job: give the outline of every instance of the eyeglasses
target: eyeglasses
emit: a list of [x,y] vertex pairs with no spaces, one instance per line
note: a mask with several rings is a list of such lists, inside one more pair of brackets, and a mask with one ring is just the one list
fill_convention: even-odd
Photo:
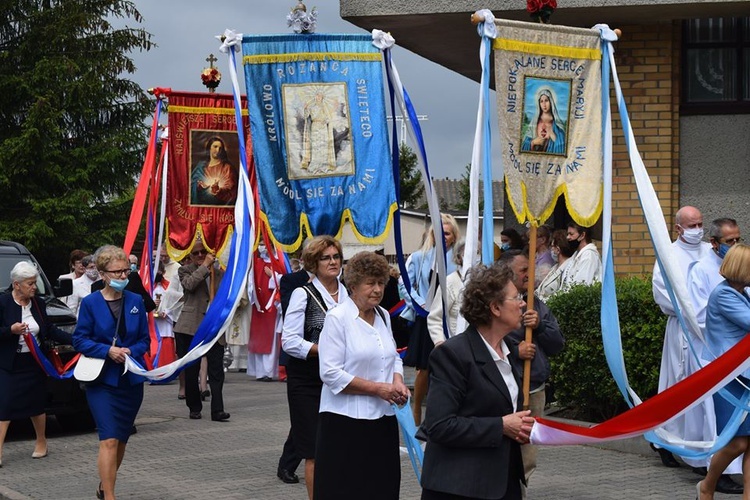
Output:
[[333,260],[338,261],[340,261],[342,257],[341,254],[337,253],[336,254],[328,255],[323,256],[319,258],[320,263],[321,262],[329,262]]
[[[744,240],[740,237],[736,237],[738,238],[727,239],[723,239],[723,243],[724,243],[731,246],[737,243],[740,243]],[[720,242],[722,241],[721,239]]]
[[114,276],[128,276],[130,272],[130,269],[121,269],[119,270],[105,270],[104,272]]
[[523,294],[520,293],[515,296],[511,297],[504,297],[506,298],[504,300],[508,301],[513,300],[517,302],[523,302],[524,300]]
[[207,255],[207,253],[208,253],[206,249],[199,249],[201,250],[196,250],[192,252],[191,251],[191,255],[198,257],[198,256],[203,255]]

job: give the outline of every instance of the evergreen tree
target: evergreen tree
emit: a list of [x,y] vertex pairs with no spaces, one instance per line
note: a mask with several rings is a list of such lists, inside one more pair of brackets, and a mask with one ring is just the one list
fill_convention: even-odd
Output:
[[126,77],[137,69],[128,55],[133,50],[149,50],[152,46],[151,35],[140,28],[112,26],[113,22],[142,20],[133,2],[124,0],[0,0],[0,237],[24,243],[45,264],[59,269],[73,247],[91,250],[104,243],[120,244],[123,239],[136,178],[141,168],[148,136],[144,121],[154,107],[141,87]]
[[[459,201],[456,206],[456,210],[468,210],[470,202],[470,181],[471,165],[470,163],[465,166],[465,170],[460,179],[458,189]],[[479,211],[483,210],[484,201],[483,196],[481,193],[478,201],[479,203]],[[480,193],[482,188],[482,183],[480,180]]]
[[424,191],[421,175],[417,168],[417,156],[406,144],[402,143],[399,149],[399,157],[400,177],[399,181],[400,191],[400,208],[414,208],[422,196]]

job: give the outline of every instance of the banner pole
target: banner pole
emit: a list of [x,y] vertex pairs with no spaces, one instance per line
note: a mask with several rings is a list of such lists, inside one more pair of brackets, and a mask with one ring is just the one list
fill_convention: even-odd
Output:
[[[532,222],[529,231],[529,259],[528,274],[527,297],[527,311],[534,311],[535,270],[535,259],[536,251],[537,229],[536,223]],[[522,383],[524,400],[523,409],[528,411],[530,403],[530,387],[531,359],[524,360],[523,379]],[[526,326],[525,335],[525,342],[528,344],[532,343],[532,332],[533,330],[531,326]]]

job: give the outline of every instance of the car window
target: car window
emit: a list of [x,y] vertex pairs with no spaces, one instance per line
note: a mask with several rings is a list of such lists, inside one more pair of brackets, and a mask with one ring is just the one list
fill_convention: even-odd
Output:
[[[38,266],[28,259],[26,259],[21,255],[0,255],[0,291],[5,290],[11,286],[10,272],[16,264],[22,260],[30,261],[38,270]],[[37,279],[38,294],[42,295],[46,295],[50,292],[46,288],[40,273]]]

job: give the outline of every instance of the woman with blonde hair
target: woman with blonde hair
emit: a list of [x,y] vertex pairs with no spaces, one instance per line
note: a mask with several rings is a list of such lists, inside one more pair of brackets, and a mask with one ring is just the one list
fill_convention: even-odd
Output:
[[[419,312],[415,317],[404,362],[405,366],[412,366],[417,369],[412,400],[414,419],[417,426],[421,421],[423,400],[427,393],[429,376],[428,365],[429,356],[435,346],[428,331],[426,315],[429,311],[431,306],[429,294],[431,276],[437,271],[435,249],[436,241],[434,233],[430,228],[421,249],[411,255],[406,264],[409,279],[412,287],[411,294],[411,299],[421,306],[426,312],[424,317]],[[460,231],[454,217],[449,214],[441,214],[443,234],[446,251],[446,275],[454,272],[456,268],[453,259],[453,246],[460,237]]]
[[96,493],[97,498],[115,499],[115,486],[118,470],[121,465],[134,422],[143,400],[143,377],[122,370],[127,354],[144,367],[144,354],[148,351],[150,342],[146,309],[140,295],[125,290],[130,270],[127,256],[121,248],[107,244],[96,252],[96,264],[104,282],[104,288],[85,297],[81,303],[77,326],[73,336],[73,344],[76,350],[88,357],[106,359],[98,379],[86,385],[87,400],[96,424],[99,440],[98,465],[100,480]]
[[[746,289],[750,284],[750,246],[737,242],[727,253],[722,262],[719,272],[724,279],[711,293],[707,304],[705,337],[707,349],[704,350],[704,360],[711,361],[727,352],[744,338],[750,331],[750,301]],[[750,419],[745,419],[740,425],[731,441],[727,445],[712,456],[706,477],[697,484],[697,498],[701,500],[712,499],[719,479],[729,464],[740,455],[745,454],[742,463],[745,498],[750,490]],[[717,391],[713,396],[717,433],[721,433],[729,422],[736,406]],[[750,382],[750,370],[744,372],[724,387],[734,398],[741,399]]]

